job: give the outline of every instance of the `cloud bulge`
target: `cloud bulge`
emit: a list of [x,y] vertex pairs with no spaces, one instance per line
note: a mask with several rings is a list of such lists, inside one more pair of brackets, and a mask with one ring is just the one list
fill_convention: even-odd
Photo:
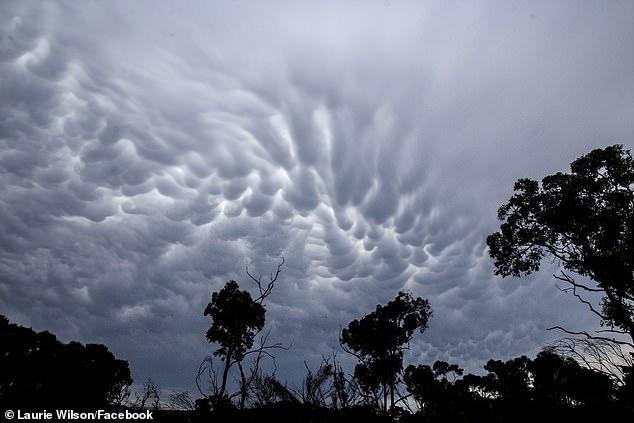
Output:
[[591,3],[509,5],[505,3],[437,4],[399,1],[310,3],[175,2],[46,3],[9,1],[0,5],[0,307],[12,320],[85,342],[102,342],[130,362],[137,382],[152,376],[168,387],[191,389],[195,367],[210,348],[203,339],[208,321],[201,315],[211,293],[232,277],[248,287],[244,265],[267,273],[281,252],[287,264],[267,308],[271,337],[294,346],[280,357],[280,374],[292,382],[300,377],[302,359],[314,360],[337,345],[338,328],[406,289],[430,299],[434,312],[429,331],[412,345],[408,360],[452,359],[475,371],[485,359],[535,352],[551,337],[544,329],[557,322],[581,329],[597,324],[573,299],[558,292],[546,271],[524,281],[493,278],[484,238],[496,228],[495,211],[510,194],[514,179],[565,170],[569,162],[589,149],[617,142],[632,146],[634,102],[632,5],[624,1],[606,7]]

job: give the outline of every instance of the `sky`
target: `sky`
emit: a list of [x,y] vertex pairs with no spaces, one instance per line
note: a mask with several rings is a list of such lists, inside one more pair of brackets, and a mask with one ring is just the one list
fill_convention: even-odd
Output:
[[519,280],[495,277],[484,239],[499,227],[495,211],[510,197],[515,179],[566,171],[571,161],[591,149],[618,143],[634,147],[634,4],[630,1],[433,2],[405,1],[134,1],[106,2],[0,1],[0,311],[14,322],[55,333],[62,340],[105,344],[120,358],[128,360],[137,384],[150,377],[166,389],[195,391],[193,380],[198,364],[214,349],[203,337],[211,321],[202,313],[210,298],[229,278],[255,293],[244,267],[268,276],[281,254],[287,260],[266,306],[270,341],[292,345],[277,357],[278,377],[295,385],[304,373],[304,360],[313,366],[334,348],[347,366],[354,364],[338,347],[339,329],[405,290],[429,299],[434,313],[427,332],[415,336],[404,357],[407,363],[428,363],[443,358],[476,373],[487,360],[534,354],[559,335],[545,329],[556,324],[575,330],[597,328],[598,322],[574,298],[557,290],[549,262],[541,272]]

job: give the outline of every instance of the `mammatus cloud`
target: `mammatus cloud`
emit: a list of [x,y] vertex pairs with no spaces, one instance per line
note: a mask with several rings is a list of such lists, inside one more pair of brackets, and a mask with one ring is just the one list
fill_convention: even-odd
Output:
[[535,4],[510,7],[504,4],[436,5],[395,1],[320,5],[287,3],[245,4],[241,2],[189,3],[119,2],[100,4],[5,2],[0,6],[0,308],[14,321],[57,332],[62,338],[105,343],[118,355],[129,360],[137,381],[154,376],[163,386],[191,388],[194,368],[208,350],[203,334],[208,323],[201,313],[211,293],[232,277],[248,287],[244,265],[267,272],[281,252],[288,262],[267,308],[271,337],[294,345],[283,357],[282,377],[297,380],[303,359],[314,360],[337,345],[338,328],[406,289],[430,299],[434,312],[429,331],[412,345],[408,360],[451,359],[475,371],[485,359],[534,352],[551,336],[543,329],[557,322],[581,329],[595,324],[586,311],[556,289],[546,272],[524,281],[495,279],[483,239],[496,228],[495,209],[509,197],[514,179],[565,170],[568,163],[590,148],[618,142],[631,146],[634,94],[632,4]]

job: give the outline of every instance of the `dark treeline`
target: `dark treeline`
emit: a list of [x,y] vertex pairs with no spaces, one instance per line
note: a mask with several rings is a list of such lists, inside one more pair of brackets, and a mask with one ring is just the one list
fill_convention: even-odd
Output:
[[65,344],[57,340],[56,336],[47,331],[39,332],[9,322],[6,316],[0,316],[0,408],[9,409],[29,409],[73,407],[94,409],[101,406],[120,403],[132,380],[127,361],[116,359],[105,346],[97,344],[82,345],[76,342]]
[[[47,331],[38,333],[0,318],[0,406],[6,408],[153,408],[161,420],[183,421],[324,422],[362,421],[371,422],[505,422],[562,421],[569,422],[634,421],[634,164],[630,152],[618,145],[592,151],[571,163],[571,172],[548,175],[540,182],[525,179],[517,180],[513,197],[499,209],[500,230],[486,238],[496,275],[517,277],[537,271],[545,258],[552,261],[562,269],[555,277],[559,288],[583,303],[601,321],[602,329],[590,332],[556,326],[550,329],[562,331],[565,337],[543,349],[534,359],[523,356],[505,361],[490,359],[479,374],[466,374],[458,362],[406,363],[404,352],[415,338],[425,333],[433,313],[429,300],[401,291],[393,299],[349,323],[339,333],[340,350],[327,352],[316,369],[305,364],[303,382],[292,386],[275,376],[279,354],[292,347],[270,340],[271,331],[266,329],[266,302],[273,292],[284,265],[283,257],[266,279],[245,269],[253,289],[245,290],[233,279],[213,295],[203,314],[212,320],[205,337],[212,346],[211,354],[201,362],[194,376],[198,392],[193,398],[187,391],[160,398],[161,390],[151,381],[146,382],[141,392],[130,394],[131,378],[127,363],[117,359],[102,345],[63,344]],[[341,353],[353,358],[356,364],[349,370],[341,366]],[[603,296],[598,306],[587,299],[587,294]]]
[[[580,366],[576,361],[568,357],[563,357],[548,349],[543,351],[532,360],[524,356],[505,361],[489,360],[484,368],[489,372],[483,376],[469,375],[453,380],[447,375],[461,371],[457,366],[448,372],[448,363],[436,362],[433,367],[425,365],[405,369],[405,382],[420,408],[419,414],[431,422],[483,422],[544,421],[554,420],[576,422],[607,421],[619,417],[632,416],[632,368],[627,369],[628,382],[619,386],[606,374]],[[407,419],[403,421],[416,421],[416,419]]]
[[506,361],[489,360],[484,367],[484,375],[465,374],[458,365],[440,361],[431,364],[409,365],[394,374],[396,398],[385,410],[382,400],[376,401],[372,391],[382,389],[381,376],[376,376],[377,383],[364,380],[367,375],[356,368],[354,374],[346,374],[338,362],[335,352],[325,357],[317,369],[306,368],[306,375],[300,386],[293,387],[260,370],[249,387],[245,402],[233,401],[240,396],[229,392],[221,397],[211,395],[194,401],[187,393],[173,394],[163,401],[159,401],[160,392],[151,382],[146,384],[143,392],[131,398],[129,387],[132,382],[127,363],[117,359],[102,345],[63,344],[48,332],[38,332],[10,323],[3,316],[0,320],[0,407],[7,409],[33,409],[73,407],[77,409],[91,409],[154,408],[160,420],[183,421],[212,421],[219,418],[247,421],[350,421],[360,419],[367,421],[438,422],[497,422],[558,420],[572,422],[610,421],[634,417],[634,366],[622,368],[621,378],[583,366],[570,357],[561,356],[554,348],[546,348],[533,359],[523,356]]

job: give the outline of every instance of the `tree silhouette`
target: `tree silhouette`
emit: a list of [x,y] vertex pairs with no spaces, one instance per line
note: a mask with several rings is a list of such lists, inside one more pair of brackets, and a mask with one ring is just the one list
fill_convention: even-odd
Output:
[[[498,210],[498,218],[503,221],[500,230],[487,238],[490,254],[495,262],[495,273],[504,277],[525,275],[538,270],[543,258],[549,256],[555,259],[563,268],[557,279],[568,284],[566,291],[571,292],[610,328],[603,331],[616,335],[622,334],[630,336],[630,346],[634,344],[634,163],[629,150],[624,150],[620,144],[601,149],[596,149],[571,163],[571,173],[558,173],[544,177],[541,183],[528,179],[520,179],[515,184],[515,194]],[[582,294],[598,293],[603,295],[601,309],[596,309]],[[592,279],[597,284],[590,286],[574,279],[567,271]],[[599,339],[606,337],[580,332],[569,332]]]
[[392,407],[395,403],[395,392],[399,376],[403,366],[403,350],[417,328],[422,334],[427,327],[428,320],[432,313],[428,300],[420,298],[413,298],[410,293],[399,292],[396,298],[385,305],[377,305],[376,310],[359,320],[354,320],[341,332],[340,341],[342,348],[358,358],[359,362],[355,367],[354,373],[361,386],[372,398],[376,405],[382,396],[382,408],[385,413],[388,409],[388,394]]
[[30,408],[45,407],[62,407],[93,408],[117,405],[132,382],[127,361],[117,360],[105,346],[98,344],[62,343],[50,332],[36,332],[29,328],[10,323],[6,317],[0,315],[0,395],[0,405],[9,408],[26,407]]
[[543,412],[548,411],[552,414],[561,414],[573,404],[582,409],[585,413],[599,415],[609,409],[613,402],[614,386],[612,379],[604,374],[581,366],[574,360],[568,357],[563,357],[548,350],[544,350],[530,364],[535,402]]
[[620,403],[624,405],[625,410],[624,411],[629,414],[634,416],[634,366],[630,366],[624,369],[624,382],[619,388],[617,393],[617,397]]
[[464,411],[467,398],[471,396],[470,392],[466,389],[464,384],[456,383],[456,378],[464,373],[458,365],[436,360],[432,368],[428,365],[409,366],[405,369],[403,379],[408,391],[417,403],[418,413],[424,417],[425,421],[435,422],[439,421],[459,421]]
[[501,414],[508,417],[519,414],[524,415],[529,411],[531,398],[530,387],[531,378],[529,372],[529,368],[530,360],[525,356],[521,356],[504,362],[500,360],[489,360],[484,367],[489,373],[483,379],[483,383],[482,387],[493,397],[494,397]]
[[628,370],[634,367],[634,356],[631,349],[626,345],[616,343],[610,340],[600,340],[587,338],[569,337],[557,340],[547,346],[548,350],[556,353],[561,356],[571,358],[587,368],[592,369],[609,377],[618,385],[622,385],[626,383]]
[[221,357],[224,362],[224,367],[219,395],[224,395],[229,371],[232,364],[242,360],[246,351],[252,347],[255,335],[263,328],[265,321],[265,310],[263,305],[253,300],[249,292],[240,290],[237,282],[230,279],[221,290],[212,294],[212,299],[205,309],[204,315],[212,317],[212,323],[206,335],[208,341],[219,345],[213,355]]
[[[206,360],[200,365],[198,376],[206,369],[212,374],[214,400],[227,402],[226,393],[229,371],[234,364],[238,365],[240,372],[240,404],[243,409],[246,399],[249,382],[254,382],[259,369],[259,364],[263,355],[270,355],[267,349],[283,348],[280,344],[266,345],[268,333],[261,338],[261,345],[256,349],[252,349],[256,336],[261,333],[265,323],[265,316],[266,312],[263,302],[270,295],[284,263],[284,257],[277,266],[275,274],[271,273],[269,281],[265,286],[262,282],[262,276],[256,277],[250,273],[247,266],[246,270],[247,274],[257,285],[259,295],[254,299],[247,290],[241,290],[237,282],[233,280],[228,281],[220,291],[212,293],[211,301],[204,310],[204,315],[211,317],[212,323],[206,334],[207,341],[219,345],[212,355],[220,358],[223,363],[220,386],[215,386],[216,380],[213,364],[210,360]],[[247,354],[256,354],[255,366],[252,370],[252,377],[247,377],[242,366],[242,362]]]

